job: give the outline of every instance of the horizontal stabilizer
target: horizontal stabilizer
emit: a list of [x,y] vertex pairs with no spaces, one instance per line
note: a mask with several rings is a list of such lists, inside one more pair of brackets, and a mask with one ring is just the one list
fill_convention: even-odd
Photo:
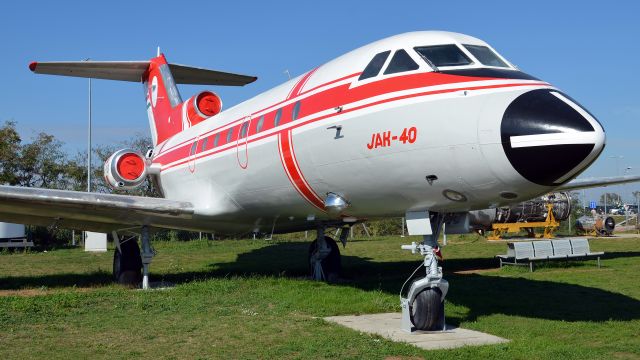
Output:
[[[102,79],[138,82],[142,82],[142,77],[149,67],[150,61],[75,61],[71,62],[32,62],[28,68],[35,73],[66,76]],[[242,86],[256,81],[257,77],[231,73],[176,64],[168,64],[175,82],[179,84],[217,85],[228,86]]]

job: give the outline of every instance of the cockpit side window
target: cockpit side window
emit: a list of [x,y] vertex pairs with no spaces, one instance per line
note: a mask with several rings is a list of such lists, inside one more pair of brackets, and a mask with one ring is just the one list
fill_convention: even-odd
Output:
[[389,64],[387,68],[384,72],[385,75],[390,74],[408,71],[419,69],[419,65],[415,63],[406,51],[401,49],[396,51]]
[[473,45],[463,45],[478,61],[484,65],[490,66],[501,67],[510,67],[502,60],[489,48],[485,46]]
[[386,51],[376,54],[363,71],[358,80],[363,80],[369,78],[374,77],[378,75],[390,53],[390,51]]
[[436,67],[457,66],[462,66],[472,64],[472,60],[457,46],[453,44],[448,44],[446,45],[424,46],[414,48],[416,52],[422,56],[428,63]]

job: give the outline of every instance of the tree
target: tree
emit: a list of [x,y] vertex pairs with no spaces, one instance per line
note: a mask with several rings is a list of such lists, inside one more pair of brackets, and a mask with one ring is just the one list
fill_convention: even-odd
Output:
[[21,139],[16,130],[14,121],[7,121],[0,129],[0,184],[16,185],[18,181],[16,176],[17,170],[17,165],[16,156],[20,151]]
[[[608,207],[615,208],[613,207],[618,207],[623,205],[623,203],[622,199],[620,195],[615,193],[605,193],[600,196],[600,203],[604,205],[605,203]],[[605,195],[606,197],[606,202],[605,199]]]
[[51,135],[44,133],[39,133],[32,142],[21,146],[18,158],[18,167],[16,175],[18,178],[18,185],[28,187],[57,188],[64,188],[65,180],[66,155],[62,150],[62,143]]
[[7,121],[0,129],[0,183],[5,184],[29,187],[64,188],[65,180],[65,167],[67,162],[66,155],[62,149],[62,143],[50,135],[43,132],[36,135],[30,143],[24,143],[16,130],[14,121]]

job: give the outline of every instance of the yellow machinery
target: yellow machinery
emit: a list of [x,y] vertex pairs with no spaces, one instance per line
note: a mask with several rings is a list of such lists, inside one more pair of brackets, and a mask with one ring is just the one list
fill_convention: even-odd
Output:
[[[556,220],[552,210],[553,208],[553,203],[546,203],[547,215],[545,221],[529,222],[494,223],[492,225],[492,233],[486,238],[489,240],[500,240],[503,235],[507,233],[518,233],[523,230],[527,231],[529,237],[546,238],[548,239],[553,238],[553,232],[560,226],[560,222]],[[543,234],[534,234],[534,228],[544,228]]]

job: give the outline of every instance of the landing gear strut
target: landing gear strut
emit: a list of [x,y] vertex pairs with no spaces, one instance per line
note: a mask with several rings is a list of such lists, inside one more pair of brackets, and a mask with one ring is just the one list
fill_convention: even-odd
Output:
[[[413,253],[420,253],[424,258],[423,263],[414,271],[414,275],[424,265],[426,272],[426,276],[412,282],[406,297],[402,297],[402,289],[401,292],[402,322],[402,329],[408,332],[416,330],[433,331],[446,329],[445,321],[444,300],[448,291],[449,283],[442,278],[442,268],[438,266],[438,259],[436,254],[439,250],[438,239],[444,220],[443,214],[431,213],[429,217],[432,229],[432,235],[423,235],[423,242],[419,244],[403,245],[402,249],[409,250]],[[412,275],[407,281],[411,279]]]
[[132,287],[139,286],[142,282],[142,289],[149,289],[149,266],[155,253],[151,247],[149,237],[149,231],[147,226],[142,226],[140,234],[140,238],[142,247],[142,253],[137,242],[136,235],[120,238],[116,231],[113,232],[113,236],[116,247],[114,254],[113,265],[113,275],[115,280],[120,284]]
[[[311,276],[313,280],[320,281],[334,282],[339,278],[341,270],[341,260],[340,251],[336,241],[329,237],[324,235],[325,231],[325,227],[321,225],[318,229],[318,237],[310,245],[308,255]],[[342,228],[340,239],[343,244],[346,242],[346,236],[349,232]]]

